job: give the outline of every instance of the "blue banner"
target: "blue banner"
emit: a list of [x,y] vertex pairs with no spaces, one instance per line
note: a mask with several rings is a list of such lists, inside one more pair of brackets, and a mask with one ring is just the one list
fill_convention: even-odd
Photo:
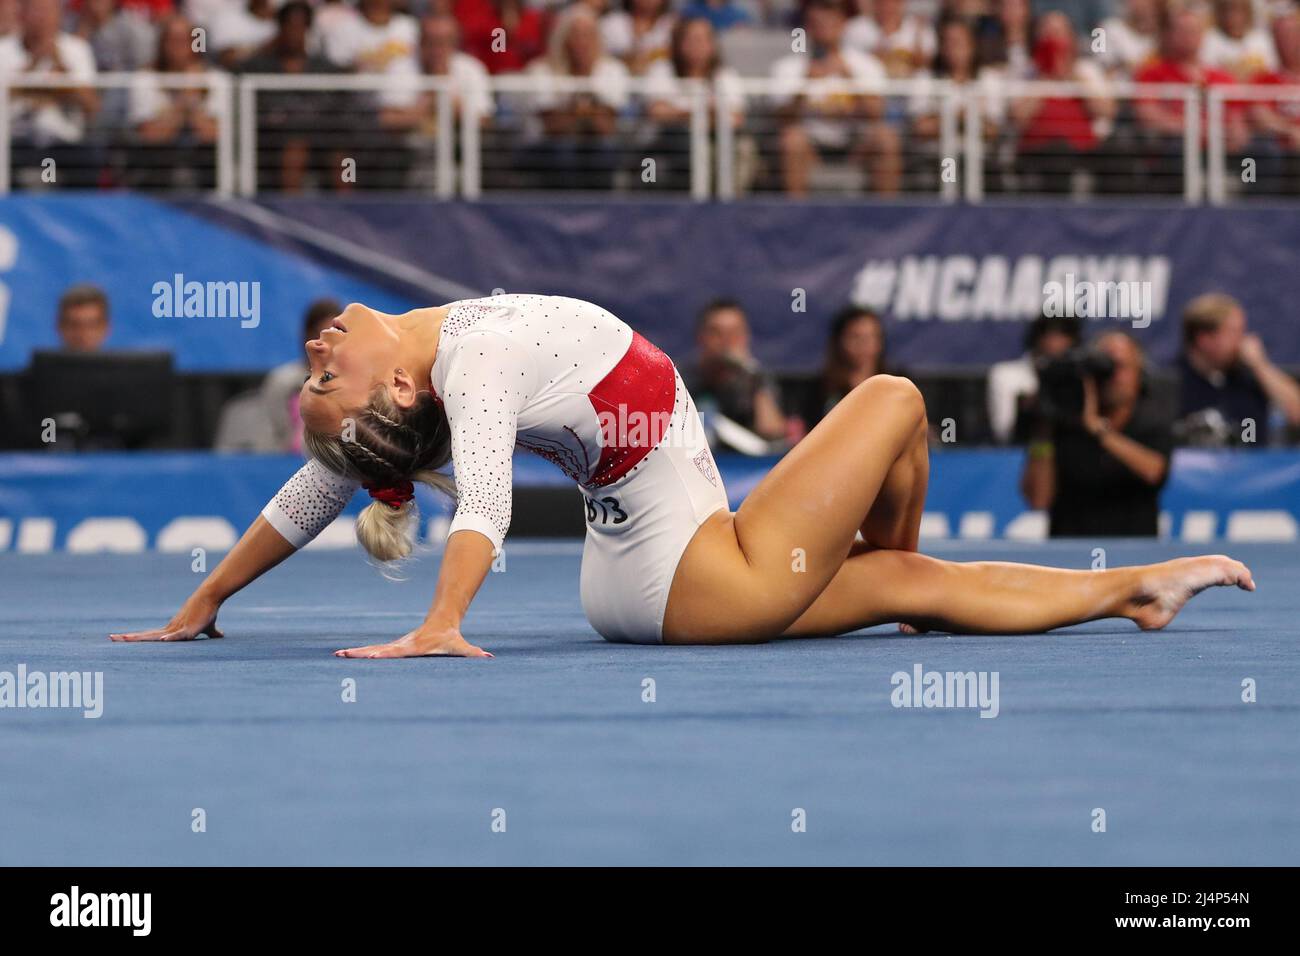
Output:
[[[227,549],[301,461],[295,457],[190,453],[84,455],[0,453],[0,552],[189,551],[197,547],[214,550]],[[1162,498],[1164,536],[1183,541],[1294,541],[1300,538],[1300,453],[1283,451],[1216,452],[1176,451],[1171,476]],[[934,456],[922,534],[929,539],[1042,538],[1046,530],[1045,515],[1027,510],[1017,491],[1023,456],[1013,450],[948,451]],[[724,455],[717,458],[734,509],[771,468],[773,460]],[[521,454],[515,460],[515,486],[564,486],[570,483],[556,468],[534,456]],[[435,543],[444,538],[450,513],[446,502],[422,487],[418,492],[424,521],[420,536]],[[370,499],[358,494],[345,513],[313,547],[352,547],[354,514]],[[575,492],[573,504],[576,513],[582,506]]]
[[[500,290],[567,294],[598,302],[635,326],[681,363],[692,353],[694,314],[711,297],[737,297],[749,311],[758,358],[779,368],[812,367],[821,361],[831,314],[850,301],[875,308],[886,316],[889,359],[902,367],[983,364],[1019,355],[1025,323],[1047,307],[1108,316],[1092,322],[1131,329],[1160,364],[1171,361],[1180,346],[1179,317],[1185,302],[1205,291],[1225,291],[1239,298],[1276,362],[1300,365],[1300,337],[1294,333],[1294,303],[1300,300],[1300,216],[1288,209],[1109,205],[840,205],[758,201],[729,204],[622,200],[441,202],[413,197],[160,202],[138,196],[51,196],[0,198],[0,371],[24,367],[32,348],[53,345],[56,299],[73,282],[92,282],[107,289],[113,305],[112,347],[173,349],[183,370],[266,369],[301,353],[300,316],[309,300],[326,295],[394,311]],[[257,325],[244,316],[257,289]]]
[[445,203],[377,200],[314,202],[279,200],[260,204],[277,216],[320,230],[334,230],[439,279],[480,289],[568,294],[598,302],[635,326],[680,362],[693,348],[693,318],[712,296],[736,297],[749,311],[758,358],[778,367],[814,366],[822,361],[831,314],[851,301],[885,314],[890,358],[903,366],[983,364],[1020,355],[1025,323],[1050,306],[1109,317],[1092,322],[1131,329],[1158,362],[1170,362],[1180,348],[1180,312],[1188,300],[1206,291],[1224,291],[1242,300],[1251,323],[1277,362],[1300,363],[1300,337],[1294,333],[1294,303],[1300,300],[1300,218],[1294,210],[1110,205],[827,205],[773,201],[724,204],[613,201]]
[[110,301],[111,322],[107,348],[172,350],[181,370],[261,370],[302,355],[301,317],[310,301],[328,295],[344,303],[360,300],[384,311],[403,311],[415,304],[404,295],[290,250],[280,249],[149,198],[125,195],[91,196],[9,196],[0,199],[0,372],[26,368],[32,349],[57,347],[56,316],[58,299],[72,284],[89,283],[102,287]]

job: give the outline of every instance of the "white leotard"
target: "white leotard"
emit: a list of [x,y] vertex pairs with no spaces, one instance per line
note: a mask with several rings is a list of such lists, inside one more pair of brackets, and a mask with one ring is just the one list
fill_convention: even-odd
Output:
[[[511,519],[512,450],[517,444],[553,461],[582,487],[587,520],[580,584],[582,605],[592,626],[610,641],[659,642],[676,567],[699,526],[729,502],[691,398],[669,358],[611,314],[590,303],[562,297],[507,295],[453,303],[443,326],[431,378],[448,418],[459,501],[449,534],[468,529],[486,535],[498,555]],[[333,475],[313,460],[302,467],[267,506],[262,515],[292,544],[301,547],[339,516],[358,483]]]
[[[503,295],[452,303],[443,325],[431,377],[435,394],[442,399],[451,429],[453,465],[459,501],[448,534],[470,529],[487,536],[498,554],[511,520],[513,450],[516,444],[551,460],[580,485],[609,478],[610,459],[601,437],[601,425],[591,394],[628,353],[634,339],[632,328],[605,310],[585,301],[557,296]],[[360,483],[335,475],[312,459],[286,483],[261,513],[294,547],[302,547],[337,518]],[[619,477],[635,468],[619,471]]]

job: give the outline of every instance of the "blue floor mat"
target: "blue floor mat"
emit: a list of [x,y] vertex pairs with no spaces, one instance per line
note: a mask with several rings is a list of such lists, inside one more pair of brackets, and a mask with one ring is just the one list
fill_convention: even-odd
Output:
[[[391,639],[418,623],[431,597],[437,557],[416,563],[403,584],[384,580],[354,552],[304,552],[231,601],[220,617],[227,639],[164,645],[113,645],[106,632],[163,624],[195,583],[188,555],[0,555],[0,671],[101,671],[105,713],[97,720],[68,709],[0,709],[0,864],[1248,864],[1300,863],[1300,556],[1293,544],[1229,547],[1256,572],[1257,594],[1219,589],[1199,596],[1164,633],[1143,634],[1124,621],[1101,622],[1034,637],[903,637],[884,627],[849,637],[725,648],[636,647],[606,644],[585,623],[577,597],[578,546],[567,542],[518,542],[509,546],[506,572],[489,575],[465,634],[497,655],[494,660],[347,661],[330,656],[334,648]],[[999,715],[985,720],[972,709],[896,709],[891,674],[924,670],[998,672]],[[987,542],[930,549],[957,560],[984,557],[1087,568],[1094,544],[1017,545]],[[1106,546],[1112,566],[1192,553],[1182,546],[1112,541]],[[1258,702],[1241,701],[1245,679],[1257,682]],[[356,681],[356,703],[341,699],[348,678]],[[204,811],[206,832],[192,832],[195,809]],[[1097,808],[1106,811],[1106,832],[1092,829]],[[656,702],[643,702],[645,680],[654,680]],[[799,810],[806,816],[806,833],[792,830]]]

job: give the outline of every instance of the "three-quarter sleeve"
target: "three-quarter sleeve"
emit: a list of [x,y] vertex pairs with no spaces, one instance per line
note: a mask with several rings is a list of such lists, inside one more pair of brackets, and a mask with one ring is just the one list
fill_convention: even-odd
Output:
[[360,485],[358,481],[335,474],[313,459],[305,463],[282,487],[260,513],[277,532],[297,549],[306,545],[337,518]]
[[499,553],[511,521],[512,495],[512,461],[519,415],[538,385],[535,363],[523,344],[497,332],[481,328],[459,336],[449,357],[441,394],[451,431],[451,449],[457,492],[457,507],[448,536],[462,530],[474,530],[489,538],[495,555]]

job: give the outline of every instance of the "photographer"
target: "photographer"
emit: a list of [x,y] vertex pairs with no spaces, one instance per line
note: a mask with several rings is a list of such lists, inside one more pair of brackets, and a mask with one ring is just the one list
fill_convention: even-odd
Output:
[[1030,439],[1029,428],[1037,417],[1038,367],[1077,348],[1081,341],[1081,327],[1079,318],[1044,315],[1034,320],[1025,332],[1025,353],[1018,358],[996,363],[990,368],[987,380],[987,402],[990,428],[998,444],[1024,444]]
[[1154,536],[1158,532],[1159,494],[1168,474],[1172,437],[1171,422],[1158,413],[1145,394],[1143,352],[1135,340],[1123,332],[1106,332],[1090,346],[1045,363],[1040,370],[1040,419],[1022,476],[1021,491],[1031,508],[1048,510],[1051,537],[1106,536]]

